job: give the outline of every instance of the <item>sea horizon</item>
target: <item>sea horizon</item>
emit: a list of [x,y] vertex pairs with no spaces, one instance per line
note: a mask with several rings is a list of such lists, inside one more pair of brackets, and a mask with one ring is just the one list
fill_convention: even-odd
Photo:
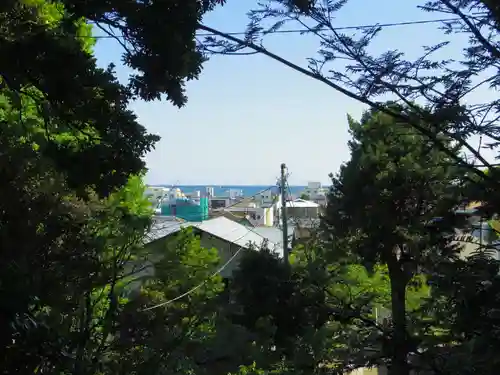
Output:
[[[148,186],[157,187],[178,188],[184,192],[188,193],[196,191],[205,191],[207,187],[214,188],[214,196],[221,196],[227,194],[229,190],[233,189],[236,190],[241,190],[244,196],[248,197],[249,196],[257,195],[261,191],[270,189],[277,193],[278,191],[278,185],[229,185],[205,184],[207,185],[199,184],[194,185],[166,184],[157,184],[159,185],[148,184]],[[289,188],[291,195],[296,195],[300,194],[307,186],[305,185],[290,185]]]

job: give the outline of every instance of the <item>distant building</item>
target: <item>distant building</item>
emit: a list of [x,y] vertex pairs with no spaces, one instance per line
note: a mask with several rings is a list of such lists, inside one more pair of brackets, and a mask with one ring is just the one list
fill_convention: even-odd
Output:
[[151,186],[147,186],[144,191],[144,195],[148,200],[155,208],[158,207],[161,202],[165,196],[168,196],[170,189],[165,187]]
[[[317,219],[320,214],[320,205],[317,203],[299,198],[292,201],[286,201],[286,212],[289,220],[293,220],[300,219],[302,220],[307,219]],[[281,218],[281,213],[283,208],[281,201],[276,202],[276,206],[278,213],[278,217]]]
[[187,198],[179,198],[166,200],[162,202],[161,206],[160,215],[167,216],[174,216],[187,221],[196,222],[200,222],[208,219],[209,211],[209,202],[207,197],[201,197],[196,200]]
[[177,217],[186,221],[202,221],[208,218],[209,203],[207,197],[199,191],[196,191],[186,194],[179,188],[173,188],[149,186],[145,189],[145,195],[152,204],[155,209],[155,214],[161,216],[168,216]]
[[215,196],[215,191],[214,187],[206,187],[206,194],[208,198],[211,198]]
[[235,200],[233,200],[228,196],[221,196],[217,197],[209,197],[209,205],[211,209],[218,209],[230,206],[233,202]]
[[238,216],[242,215],[254,226],[266,226],[271,227],[274,223],[274,210],[271,204],[267,204],[261,205],[249,198],[238,201],[232,201],[228,204],[222,207],[214,206],[214,200],[211,201],[212,214],[216,215],[223,212],[227,212]]
[[243,197],[244,196],[243,191],[242,189],[230,189],[229,188],[228,193],[230,199],[235,199],[239,197]]
[[255,201],[257,201],[262,205],[267,205],[271,204],[276,200],[276,196],[272,189],[268,189],[268,190],[262,192],[254,197]]
[[307,200],[309,200],[321,205],[326,206],[328,189],[323,187],[320,182],[308,182],[307,186],[300,195],[303,196],[307,196]]

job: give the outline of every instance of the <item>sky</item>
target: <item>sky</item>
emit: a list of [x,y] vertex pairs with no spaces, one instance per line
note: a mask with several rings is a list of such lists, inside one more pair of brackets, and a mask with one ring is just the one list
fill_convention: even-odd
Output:
[[[245,56],[216,56],[205,64],[199,80],[187,83],[188,104],[180,109],[167,102],[133,102],[132,108],[148,131],[161,136],[154,151],[146,155],[147,171],[146,184],[176,184],[263,185],[274,184],[279,173],[281,163],[286,163],[290,174],[289,184],[302,185],[311,180],[329,184],[328,174],[337,172],[341,164],[349,159],[347,113],[358,119],[366,107],[326,86],[262,55]],[[339,14],[335,25],[340,27],[379,23],[388,23],[443,18],[440,14],[424,13],[416,8],[418,0],[351,0]],[[400,49],[415,57],[421,46],[437,43],[443,38],[443,33],[433,24],[389,28],[381,34],[371,51],[377,54],[390,49]],[[318,38],[297,34],[276,34],[267,37],[264,46],[269,50],[302,66],[307,66],[307,58],[314,55],[318,48]],[[228,0],[226,5],[207,15],[202,22],[208,26],[227,32],[244,31],[247,21],[246,12],[256,5],[256,0]],[[94,51],[101,66],[115,62],[118,76],[122,81],[132,72],[121,64],[122,49],[114,40],[99,39]]]

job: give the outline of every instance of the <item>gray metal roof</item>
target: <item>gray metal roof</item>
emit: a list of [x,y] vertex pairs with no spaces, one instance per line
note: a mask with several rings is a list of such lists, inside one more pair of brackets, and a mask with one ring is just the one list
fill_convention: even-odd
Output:
[[256,227],[252,228],[253,231],[258,234],[265,238],[267,238],[269,241],[282,247],[283,239],[283,233],[281,229],[276,227],[267,227],[259,226],[261,227]]
[[146,243],[152,242],[170,235],[179,231],[183,228],[194,227],[204,232],[208,233],[225,241],[233,243],[242,247],[247,248],[252,244],[258,247],[267,239],[269,248],[282,256],[282,247],[281,240],[278,241],[278,237],[276,231],[272,231],[273,228],[266,228],[270,231],[260,233],[254,228],[250,228],[222,216],[201,222],[180,222],[168,220],[155,220],[146,238]]
[[181,230],[182,228],[191,226],[187,223],[182,223],[178,221],[168,220],[154,220],[150,230],[146,236],[145,242],[146,244],[168,236]]

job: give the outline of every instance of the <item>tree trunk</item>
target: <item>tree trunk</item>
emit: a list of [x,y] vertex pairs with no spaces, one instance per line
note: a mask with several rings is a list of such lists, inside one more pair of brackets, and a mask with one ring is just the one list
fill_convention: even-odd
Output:
[[407,283],[404,276],[401,271],[396,272],[390,272],[391,288],[391,304],[393,327],[392,345],[391,352],[392,353],[391,364],[388,371],[389,375],[409,375],[410,371],[410,367],[408,363],[407,327],[406,318],[406,307],[405,303],[406,299],[406,285]]

